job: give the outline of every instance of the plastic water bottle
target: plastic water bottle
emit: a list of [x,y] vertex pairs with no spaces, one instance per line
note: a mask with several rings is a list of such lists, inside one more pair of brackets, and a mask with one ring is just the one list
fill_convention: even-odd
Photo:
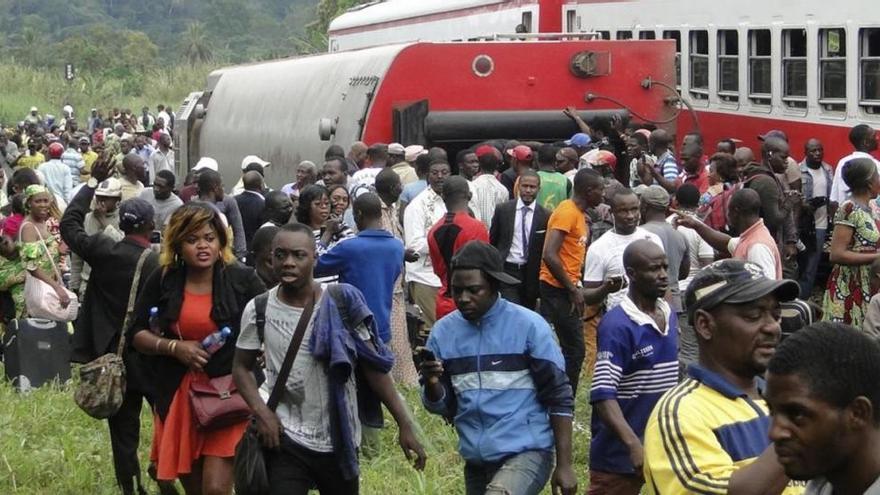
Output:
[[151,307],[149,313],[149,328],[151,332],[157,335],[161,334],[161,329],[159,325],[158,311],[158,307]]
[[223,327],[221,330],[217,331],[206,337],[201,343],[202,348],[210,354],[212,354],[222,347],[231,333],[231,329],[228,327]]

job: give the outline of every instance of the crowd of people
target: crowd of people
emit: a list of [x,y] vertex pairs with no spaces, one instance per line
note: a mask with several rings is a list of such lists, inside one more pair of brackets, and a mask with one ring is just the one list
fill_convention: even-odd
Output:
[[[829,166],[820,139],[790,144],[783,130],[768,131],[755,151],[726,138],[709,149],[698,132],[676,137],[648,124],[609,119],[586,123],[567,107],[574,135],[560,143],[494,140],[459,149],[358,142],[299,163],[289,183],[273,191],[263,180],[269,162],[251,154],[241,161],[241,177],[221,177],[217,160],[203,156],[181,182],[174,174],[172,115],[160,106],[157,115],[114,110],[106,121],[96,109],[82,131],[68,107],[58,123],[33,110],[19,127],[0,135],[3,167],[12,175],[4,192],[0,266],[4,321],[28,317],[23,290],[27,273],[51,286],[64,305],[71,289],[83,303],[74,331],[74,362],[89,362],[125,341],[129,384],[120,410],[109,421],[116,476],[123,493],[145,493],[138,454],[140,409],[146,399],[154,415],[149,472],[164,493],[174,493],[177,479],[188,494],[232,493],[234,453],[252,415],[267,454],[272,493],[358,493],[359,457],[376,451],[383,404],[398,425],[400,448],[419,470],[427,462],[422,440],[397,387],[421,387],[423,406],[456,426],[467,494],[537,494],[550,482],[555,493],[577,493],[577,469],[589,470],[589,494],[782,493],[874,493],[880,489],[880,456],[871,442],[878,436],[880,337],[880,178],[876,131],[863,124],[850,130],[853,153]],[[196,397],[224,383],[247,407],[222,421],[206,419]],[[589,467],[573,465],[573,430],[591,410]],[[143,272],[131,325],[122,328],[137,267]],[[202,345],[228,328],[219,345]],[[801,162],[791,147],[803,145]]]

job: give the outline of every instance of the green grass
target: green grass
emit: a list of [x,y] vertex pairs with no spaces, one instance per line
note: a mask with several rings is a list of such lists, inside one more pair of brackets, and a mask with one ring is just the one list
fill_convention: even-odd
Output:
[[[20,394],[13,390],[5,380],[0,380],[0,493],[37,495],[116,494],[109,437],[105,421],[94,420],[78,409],[72,399],[72,389],[69,385],[44,387],[27,394]],[[464,493],[462,463],[457,451],[457,435],[454,428],[445,424],[441,418],[427,413],[421,405],[417,390],[401,390],[420,428],[429,458],[425,473],[418,473],[408,465],[396,442],[396,426],[391,420],[381,434],[381,451],[376,457],[361,460],[361,492],[367,495],[380,494],[435,494],[452,495]],[[574,464],[579,477],[579,494],[585,491],[589,445],[589,409],[586,404],[587,390],[583,384],[578,396],[578,414],[574,440]],[[148,457],[152,422],[146,406],[142,413],[140,459],[145,470]],[[149,482],[147,490],[156,493],[155,485]],[[549,484],[544,493],[550,493]]]
[[218,66],[212,64],[190,65],[170,65],[160,68],[147,70],[143,73],[134,87],[121,78],[105,77],[91,77],[85,73],[69,83],[63,79],[61,70],[38,69],[7,62],[0,62],[0,124],[12,125],[23,119],[31,106],[38,106],[42,115],[53,114],[60,119],[62,106],[67,102],[74,106],[76,116],[82,129],[86,125],[90,107],[95,107],[104,111],[105,119],[111,107],[129,108],[138,116],[143,106],[148,106],[154,113],[157,104],[163,103],[175,109],[190,92],[203,89],[208,74]]

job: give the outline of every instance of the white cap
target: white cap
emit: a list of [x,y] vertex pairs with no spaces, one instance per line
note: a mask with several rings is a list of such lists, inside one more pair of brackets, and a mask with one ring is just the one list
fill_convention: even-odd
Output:
[[30,112],[38,111],[38,108],[35,106],[33,106],[30,108]]
[[195,170],[209,169],[215,171],[219,170],[218,162],[214,159],[209,157],[201,157],[192,170],[197,171]]
[[402,144],[398,143],[392,143],[388,145],[388,154],[395,155],[405,155],[405,149]]
[[242,171],[247,168],[247,166],[253,163],[256,163],[260,165],[264,168],[268,167],[271,163],[262,159],[255,155],[248,155],[242,159],[241,166]]
[[69,115],[73,115],[73,107],[70,105],[66,105],[63,107],[63,111],[67,112]]
[[95,192],[95,196],[110,197],[121,198],[122,194],[122,186],[120,181],[115,178],[109,178],[99,184]]
[[405,161],[409,162],[413,162],[421,155],[427,153],[424,147],[420,145],[410,145],[405,148]]

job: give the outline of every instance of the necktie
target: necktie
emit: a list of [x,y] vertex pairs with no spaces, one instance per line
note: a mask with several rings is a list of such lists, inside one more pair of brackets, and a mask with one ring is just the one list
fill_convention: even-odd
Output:
[[521,232],[523,248],[523,257],[528,259],[528,247],[529,239],[526,220],[529,212],[529,208],[527,206],[523,206],[521,210],[522,214],[521,227]]

